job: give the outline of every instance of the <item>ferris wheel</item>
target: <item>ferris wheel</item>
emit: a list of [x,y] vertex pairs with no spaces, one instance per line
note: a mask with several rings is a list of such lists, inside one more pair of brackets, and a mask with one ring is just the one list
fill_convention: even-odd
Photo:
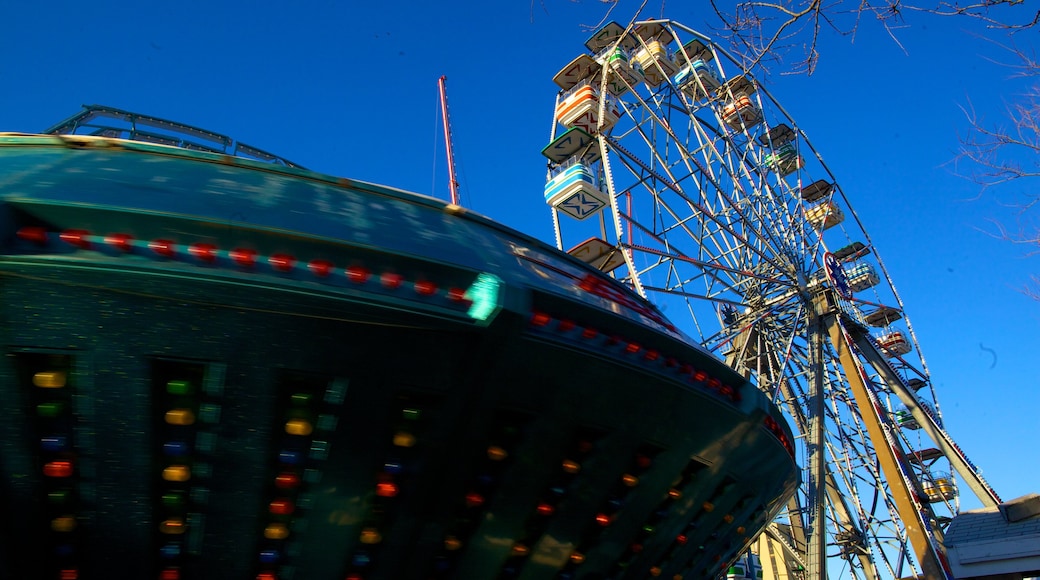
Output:
[[624,27],[612,22],[594,33],[581,52],[553,78],[559,87],[549,144],[541,152],[549,159],[545,198],[551,209],[558,247],[629,284],[640,294],[658,304],[691,338],[752,380],[784,409],[799,435],[798,461],[804,467],[803,482],[784,514],[753,542],[767,577],[825,578],[829,573],[858,578],[949,577],[942,532],[959,507],[960,492],[969,490],[987,507],[1000,500],[944,429],[941,408],[907,312],[874,245],[842,189],[803,133],[763,85],[706,37],[672,20],[647,20]]

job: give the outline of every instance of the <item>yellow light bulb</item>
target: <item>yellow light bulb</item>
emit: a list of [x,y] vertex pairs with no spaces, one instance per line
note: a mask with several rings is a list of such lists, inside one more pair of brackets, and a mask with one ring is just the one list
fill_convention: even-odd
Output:
[[366,544],[376,544],[382,541],[382,537],[379,531],[375,528],[365,528],[361,531],[360,538],[361,543]]
[[191,477],[191,472],[189,467],[185,465],[171,465],[163,469],[162,477],[165,481],[178,482],[188,481]]
[[313,427],[310,422],[300,419],[294,419],[289,421],[285,425],[285,432],[291,435],[307,436],[313,432]]
[[264,531],[264,535],[265,539],[278,540],[286,539],[289,535],[289,529],[284,524],[278,523],[272,523],[267,525]]
[[171,518],[163,521],[160,525],[160,531],[162,534],[173,535],[178,535],[182,534],[187,530],[183,520],[179,518]]
[[405,431],[399,431],[394,434],[393,443],[395,446],[408,448],[413,447],[416,443],[416,438],[412,433]]
[[66,373],[62,371],[44,371],[35,373],[33,377],[33,384],[38,387],[45,388],[63,388],[66,384]]
[[71,516],[62,516],[52,520],[51,525],[52,530],[59,532],[71,532],[76,528],[77,524],[76,519]]
[[508,457],[508,453],[504,448],[497,446],[493,445],[487,448],[487,454],[488,458],[494,461],[500,461],[505,459]]
[[195,422],[195,414],[189,409],[180,408],[167,411],[165,415],[165,423],[173,425],[180,425],[184,426],[191,425]]

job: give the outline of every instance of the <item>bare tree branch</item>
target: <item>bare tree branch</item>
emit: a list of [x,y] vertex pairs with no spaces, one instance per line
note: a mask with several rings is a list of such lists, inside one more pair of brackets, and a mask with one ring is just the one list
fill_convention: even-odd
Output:
[[889,35],[902,48],[895,32],[905,24],[904,14],[908,12],[943,17],[955,16],[974,19],[985,23],[987,27],[1011,33],[1040,26],[1040,10],[1022,17],[1023,0],[980,0],[968,4],[939,0],[932,4],[910,0],[771,0],[743,0],[736,2],[729,11],[722,9],[719,0],[710,0],[713,11],[721,24],[718,30],[733,52],[744,57],[743,67],[749,71],[767,61],[779,62],[801,42],[801,55],[785,74],[813,74],[819,57],[817,47],[821,31],[825,26],[842,35],[854,36],[864,22],[872,20],[884,28]]
[[934,7],[906,5],[904,9],[941,16],[965,16],[982,21],[990,28],[1011,31],[1016,31],[1031,28],[1040,23],[1040,9],[1027,19],[1023,19],[1016,22],[1009,21],[1001,17],[994,17],[993,12],[999,9],[1023,4],[1025,0],[984,0],[984,1],[962,6],[954,2],[941,1]]

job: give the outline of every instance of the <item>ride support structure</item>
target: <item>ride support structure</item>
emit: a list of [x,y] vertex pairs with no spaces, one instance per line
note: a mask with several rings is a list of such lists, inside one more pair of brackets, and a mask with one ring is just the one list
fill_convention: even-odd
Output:
[[887,430],[880,405],[864,379],[865,371],[853,353],[851,340],[840,323],[840,311],[833,291],[825,291],[818,296],[816,302],[818,313],[848,378],[849,384],[867,430],[875,444],[874,448],[878,462],[892,488],[892,494],[918,561],[926,578],[954,579],[942,550],[942,531],[930,524],[936,516],[928,503],[920,501],[912,477],[905,468],[904,453],[899,441]]

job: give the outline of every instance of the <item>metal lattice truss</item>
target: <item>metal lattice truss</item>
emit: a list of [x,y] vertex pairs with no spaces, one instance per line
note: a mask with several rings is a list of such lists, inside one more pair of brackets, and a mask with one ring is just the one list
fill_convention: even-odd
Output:
[[[784,408],[802,442],[798,459],[806,469],[803,486],[771,533],[788,548],[789,560],[809,578],[823,577],[838,565],[856,577],[908,577],[922,572],[943,574],[942,529],[959,507],[953,470],[985,503],[992,504],[997,498],[945,432],[929,373],[899,297],[867,233],[834,178],[806,138],[766,89],[705,37],[672,21],[645,21],[624,28],[612,23],[595,34],[586,45],[589,50],[554,79],[561,86],[551,145],[547,194],[560,247],[610,272],[659,305],[694,340],[743,373]],[[579,192],[582,210],[559,179],[578,164],[586,176]],[[599,239],[599,252],[589,252],[588,239]],[[836,259],[828,272],[828,253]]]

